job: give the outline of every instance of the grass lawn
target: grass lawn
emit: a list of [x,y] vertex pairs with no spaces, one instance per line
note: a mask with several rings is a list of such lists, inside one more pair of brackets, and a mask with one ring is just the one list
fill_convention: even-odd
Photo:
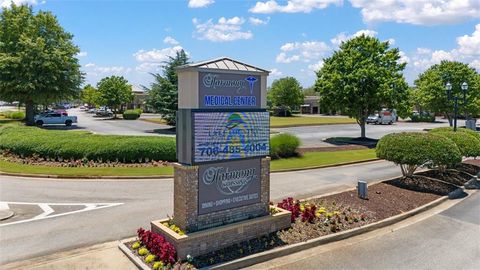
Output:
[[[59,167],[37,166],[27,165],[5,161],[0,159],[0,171],[12,173],[41,174],[50,174],[64,176],[150,176],[152,175],[173,176],[173,167],[151,167],[129,168],[124,167],[112,168],[95,168]],[[272,172],[279,171],[297,169],[305,169],[338,164],[355,161],[371,160],[376,158],[374,149],[368,149],[364,150],[356,150],[329,152],[311,152],[305,153],[303,157],[276,160],[272,161],[271,166]]]
[[272,116],[270,119],[270,124],[272,128],[286,127],[303,126],[325,125],[328,124],[352,124],[357,122],[354,119],[342,117],[327,117],[329,116],[321,117],[304,117],[300,116],[286,117],[279,117]]
[[136,168],[120,167],[95,167],[91,168],[81,167],[54,167],[34,165],[29,165],[5,161],[0,159],[0,171],[4,172],[13,173],[38,174],[45,174],[65,176],[139,176],[162,175],[170,176],[173,175],[173,167],[140,167]]
[[304,169],[324,166],[340,164],[350,162],[376,159],[375,149],[364,149],[360,150],[337,151],[331,152],[309,152],[305,153],[302,157],[298,157],[285,159],[281,159],[272,161],[271,166],[271,171],[277,171],[299,169]]
[[[270,119],[270,126],[273,128],[287,127],[304,126],[310,126],[332,124],[352,124],[357,122],[353,119],[344,117],[327,117],[329,116],[309,117],[296,116],[290,117],[279,117],[271,116]],[[165,120],[158,118],[142,118],[139,120],[160,124],[166,124]]]

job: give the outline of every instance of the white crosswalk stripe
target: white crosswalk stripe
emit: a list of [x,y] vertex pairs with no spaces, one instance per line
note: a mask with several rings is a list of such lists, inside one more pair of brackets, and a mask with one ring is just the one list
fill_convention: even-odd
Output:
[[[12,202],[0,201],[0,209],[8,209],[15,205],[35,205],[39,207],[43,211],[44,212],[32,218],[21,220],[0,224],[0,227],[17,224],[35,221],[63,216],[73,214],[79,213],[111,207],[122,205],[124,203],[46,203],[16,202]],[[81,206],[82,208],[78,210],[69,211],[55,214],[54,206]]]

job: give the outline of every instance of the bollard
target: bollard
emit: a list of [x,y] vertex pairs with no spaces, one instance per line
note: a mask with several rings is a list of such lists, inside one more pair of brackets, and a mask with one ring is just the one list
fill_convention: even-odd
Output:
[[364,199],[368,199],[368,191],[367,182],[365,181],[360,180],[359,179],[357,188],[358,190],[358,194],[359,198]]

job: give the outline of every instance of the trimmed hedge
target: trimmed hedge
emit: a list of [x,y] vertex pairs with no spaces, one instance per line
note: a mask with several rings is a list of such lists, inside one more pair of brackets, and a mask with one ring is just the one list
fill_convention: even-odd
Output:
[[[475,137],[480,140],[480,133],[477,132],[470,129],[464,128],[457,128],[457,132],[464,133],[468,134]],[[440,128],[436,128],[429,130],[429,133],[448,132],[452,131],[453,133],[453,127],[438,127]]]
[[17,120],[23,120],[25,117],[25,112],[21,111],[4,111],[6,112],[1,112],[0,114],[4,116],[5,118]]
[[98,135],[85,132],[68,132],[62,131],[46,130],[34,127],[14,126],[7,126],[0,129],[0,150],[7,150],[15,154],[22,156],[30,156],[37,155],[44,158],[70,160],[78,160],[82,159],[100,161],[117,161],[129,163],[142,162],[154,160],[159,161],[176,161],[176,147],[174,138],[166,137],[136,136]]
[[411,176],[418,167],[423,166],[433,167],[434,166],[446,166],[453,165],[460,162],[462,157],[459,149],[453,141],[442,136],[426,133],[405,132],[405,133],[388,134],[380,139],[377,145],[376,150],[377,157],[383,159],[390,161],[400,165],[404,176]]
[[298,137],[290,134],[280,134],[273,136],[270,140],[270,154],[273,159],[286,158],[298,155],[297,149],[300,145],[300,141]]
[[451,140],[456,144],[459,149],[462,156],[467,157],[475,157],[480,156],[480,140],[466,132],[457,132],[449,131],[441,132],[437,131],[432,133],[436,135],[442,136]]
[[123,118],[127,120],[135,120],[139,118],[142,112],[142,110],[140,109],[136,109],[132,110],[125,110],[123,113]]
[[435,122],[435,116],[433,115],[413,115],[410,117],[412,122]]

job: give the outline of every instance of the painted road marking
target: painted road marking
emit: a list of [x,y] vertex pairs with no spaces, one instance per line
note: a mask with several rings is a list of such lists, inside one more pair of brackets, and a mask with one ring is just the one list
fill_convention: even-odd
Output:
[[[52,218],[73,214],[89,211],[112,207],[116,206],[123,205],[123,203],[41,203],[19,202],[12,202],[0,201],[0,209],[9,209],[9,205],[37,205],[44,212],[34,217],[23,220],[0,224],[0,227],[17,224]],[[50,206],[83,206],[84,208],[77,210],[55,214],[55,210]]]

